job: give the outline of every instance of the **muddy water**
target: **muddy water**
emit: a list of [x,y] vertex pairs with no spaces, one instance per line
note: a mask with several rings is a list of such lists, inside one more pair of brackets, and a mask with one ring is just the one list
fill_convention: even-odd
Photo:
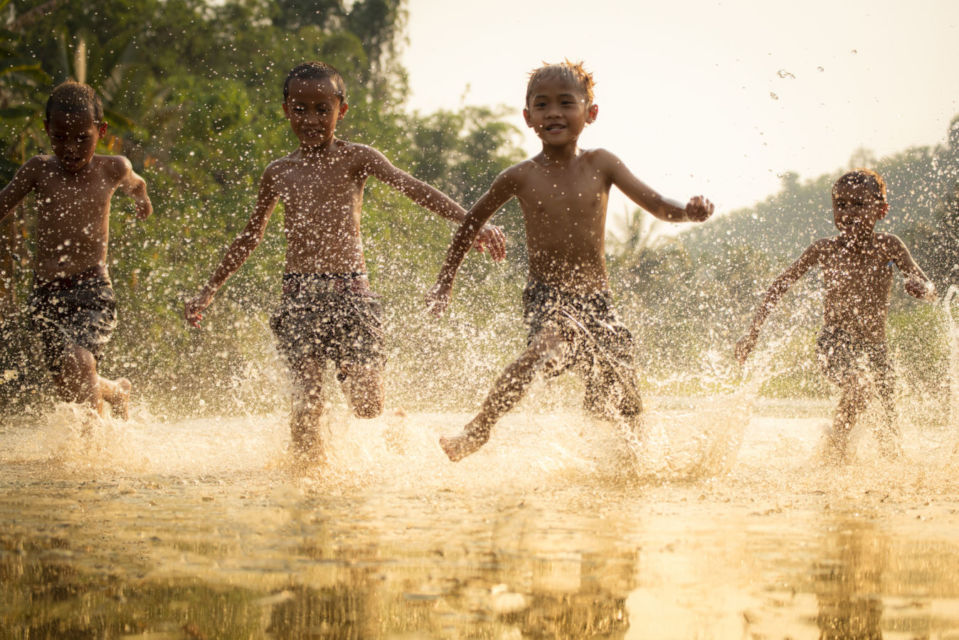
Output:
[[949,425],[904,425],[906,459],[891,464],[878,459],[868,432],[856,441],[856,461],[839,469],[823,463],[818,451],[830,404],[754,404],[739,397],[724,396],[688,401],[650,397],[649,437],[638,460],[615,425],[587,418],[574,409],[541,413],[527,407],[504,419],[485,449],[455,465],[446,461],[436,444],[438,434],[459,430],[467,414],[389,412],[380,419],[359,422],[335,407],[326,428],[331,460],[323,469],[292,469],[288,463],[286,414],[176,422],[140,409],[129,423],[103,422],[86,438],[77,433],[78,419],[66,405],[45,416],[8,419],[0,428],[0,638],[736,638],[959,638],[959,477],[954,429]]

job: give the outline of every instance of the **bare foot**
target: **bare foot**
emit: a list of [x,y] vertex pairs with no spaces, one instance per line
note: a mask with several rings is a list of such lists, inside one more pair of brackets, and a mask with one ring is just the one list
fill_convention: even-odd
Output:
[[441,447],[452,462],[456,462],[462,459],[481,448],[489,439],[489,432],[476,432],[472,433],[464,430],[461,434],[453,437],[440,437],[439,442]]
[[119,378],[116,382],[116,387],[111,402],[111,414],[123,420],[129,420],[129,409],[132,385],[130,381],[126,378]]

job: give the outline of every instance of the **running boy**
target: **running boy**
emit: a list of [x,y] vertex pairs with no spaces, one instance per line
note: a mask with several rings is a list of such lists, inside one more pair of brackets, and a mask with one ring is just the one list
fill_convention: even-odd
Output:
[[931,300],[936,298],[935,287],[918,266],[901,240],[890,233],[877,233],[873,227],[888,213],[885,181],[875,171],[861,169],[846,173],[837,180],[832,189],[833,215],[839,236],[817,240],[771,284],[753,318],[748,335],[736,344],[736,357],[743,364],[756,343],[762,323],[791,285],[815,265],[822,269],[824,289],[824,324],[817,341],[817,356],[824,375],[840,387],[841,394],[834,421],[830,443],[838,460],[846,461],[849,434],[866,405],[869,378],[874,382],[884,409],[884,421],[876,433],[882,455],[895,456],[899,453],[899,433],[895,423],[894,379],[888,359],[885,325],[895,265],[905,275],[905,291],[916,298]]
[[[381,414],[383,403],[382,373],[385,362],[380,304],[367,279],[360,226],[363,191],[367,179],[372,175],[422,206],[452,221],[462,221],[466,212],[444,194],[393,166],[380,152],[368,146],[336,139],[335,128],[348,111],[345,83],[338,71],[326,63],[308,62],[291,69],[283,85],[283,111],[300,143],[298,149],[268,165],[262,176],[256,206],[244,230],[234,240],[204,287],[185,306],[185,318],[196,327],[218,289],[243,263],[259,243],[278,200],[284,202],[287,248],[282,300],[270,323],[281,349],[292,367],[295,390],[291,422],[292,447],[299,454],[320,454],[317,430],[323,407],[321,383],[326,360],[332,360],[356,417],[371,418]],[[505,257],[505,239],[499,228],[487,227],[476,245],[487,248],[495,260]]]
[[476,203],[454,237],[436,283],[426,298],[434,314],[441,314],[450,301],[455,274],[482,225],[511,198],[517,198],[523,211],[529,258],[529,278],[524,294],[525,319],[529,329],[526,349],[495,382],[479,413],[457,437],[441,438],[441,446],[452,461],[460,460],[485,444],[496,421],[518,402],[539,370],[554,375],[574,366],[586,379],[585,404],[588,410],[605,415],[614,411],[627,418],[637,418],[642,409],[632,364],[633,338],[615,314],[607,280],[604,243],[608,194],[613,185],[656,217],[670,222],[704,221],[712,214],[713,205],[703,197],[693,197],[686,206],[665,199],[634,176],[616,156],[604,149],[580,150],[577,141],[584,128],[596,119],[599,107],[593,103],[593,78],[581,65],[567,62],[534,69],[528,82],[524,118],[542,142],[541,153],[502,172]]
[[87,404],[102,415],[105,400],[117,417],[127,418],[131,384],[125,377],[112,381],[97,375],[97,359],[116,326],[116,301],[106,265],[111,197],[118,188],[135,199],[138,219],[147,218],[153,211],[144,180],[133,171],[126,157],[95,154],[97,143],[106,132],[101,101],[90,86],[74,82],[65,82],[54,89],[46,105],[44,125],[55,155],[35,155],[21,167],[0,194],[0,220],[7,215],[32,191],[35,195],[37,215],[34,287],[29,306],[32,326],[41,339],[46,363],[52,373],[59,394],[64,400]]

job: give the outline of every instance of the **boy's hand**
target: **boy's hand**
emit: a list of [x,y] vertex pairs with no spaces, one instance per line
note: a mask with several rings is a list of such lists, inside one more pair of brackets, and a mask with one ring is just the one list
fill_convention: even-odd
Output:
[[936,300],[936,292],[935,287],[931,281],[922,279],[914,276],[907,279],[904,284],[904,288],[908,294],[921,300],[932,301]]
[[752,335],[748,335],[736,342],[735,349],[735,356],[740,365],[744,365],[747,358],[755,346],[756,340]]
[[686,216],[689,221],[698,222],[702,222],[708,219],[714,213],[714,205],[706,198],[702,196],[694,196],[687,204],[685,208]]
[[506,240],[505,235],[501,227],[487,224],[482,227],[477,236],[474,245],[477,251],[482,252],[486,250],[493,261],[500,261],[504,259],[506,254]]
[[207,293],[205,289],[199,294],[185,303],[184,308],[184,316],[187,322],[195,328],[199,328],[203,317],[202,312],[209,305],[212,300],[212,294]]
[[427,311],[432,315],[437,318],[441,316],[449,305],[451,298],[451,287],[437,282],[430,290],[426,296]]
[[149,217],[153,212],[152,203],[148,196],[136,201],[136,216],[138,220],[143,220]]

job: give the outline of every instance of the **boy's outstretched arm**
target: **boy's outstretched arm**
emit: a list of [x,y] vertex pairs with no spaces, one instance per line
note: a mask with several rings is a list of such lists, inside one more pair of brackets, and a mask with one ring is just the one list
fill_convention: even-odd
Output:
[[[366,163],[369,173],[378,179],[406,196],[412,201],[442,217],[460,224],[465,220],[466,212],[463,208],[441,191],[417,179],[406,172],[396,167],[379,151],[366,147],[368,156]],[[478,232],[475,244],[478,251],[487,250],[491,258],[497,261],[505,259],[505,236],[500,228],[495,226],[484,226]]]
[[928,301],[934,301],[937,297],[935,285],[921,269],[912,257],[907,248],[900,238],[891,234],[884,234],[884,241],[888,243],[893,262],[902,273],[905,279],[904,286],[906,292],[916,298]]
[[268,222],[279,197],[275,187],[272,167],[268,167],[262,178],[256,205],[254,211],[242,232],[232,242],[208,281],[193,298],[185,302],[184,317],[192,326],[197,327],[202,319],[202,311],[208,307],[219,288],[246,260],[262,239]]
[[0,192],[0,222],[7,217],[14,209],[36,186],[36,181],[42,160],[35,156],[22,165],[17,171],[11,181]]
[[130,162],[126,157],[118,157],[121,163],[121,179],[119,183],[119,188],[126,194],[134,198],[137,210],[137,218],[141,220],[145,219],[151,215],[153,211],[152,203],[147,192],[147,186],[145,180],[134,171]]
[[763,301],[754,314],[748,334],[737,342],[735,349],[735,355],[740,364],[744,364],[748,356],[757,342],[761,326],[781,298],[796,281],[818,262],[820,251],[820,243],[818,242],[807,248],[801,256],[781,274],[774,281],[766,291]]
[[454,235],[435,284],[428,293],[426,299],[430,313],[438,317],[444,312],[450,301],[453,283],[457,271],[480,230],[496,211],[517,193],[514,180],[507,169],[495,179],[487,192],[483,194],[470,210],[466,217]]
[[635,176],[617,156],[605,150],[599,150],[603,166],[612,183],[634,202],[657,218],[669,222],[701,222],[707,220],[714,212],[714,205],[703,196],[695,196],[685,205],[662,196]]

